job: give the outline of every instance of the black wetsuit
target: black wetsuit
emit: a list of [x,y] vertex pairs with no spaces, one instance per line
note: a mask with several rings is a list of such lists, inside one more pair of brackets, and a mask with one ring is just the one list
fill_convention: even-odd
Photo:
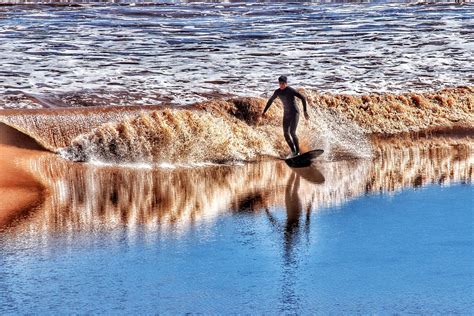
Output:
[[307,106],[305,97],[293,88],[288,86],[284,89],[277,88],[271,98],[268,101],[263,113],[265,113],[271,105],[274,100],[279,97],[282,102],[284,106],[283,128],[285,140],[286,140],[293,153],[299,153],[299,143],[298,139],[296,135],[296,131],[299,119],[299,110],[296,104],[295,96],[302,100],[304,112],[306,112]]

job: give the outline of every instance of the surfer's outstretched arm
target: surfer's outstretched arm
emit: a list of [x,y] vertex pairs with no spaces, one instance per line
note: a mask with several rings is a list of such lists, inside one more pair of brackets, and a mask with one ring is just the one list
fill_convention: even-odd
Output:
[[276,90],[273,95],[272,95],[268,101],[262,114],[263,116],[269,108],[273,102],[277,97],[277,95]]

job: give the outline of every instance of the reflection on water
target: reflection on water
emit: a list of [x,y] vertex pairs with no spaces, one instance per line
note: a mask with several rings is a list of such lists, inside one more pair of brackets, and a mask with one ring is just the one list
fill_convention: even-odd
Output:
[[303,234],[307,237],[309,237],[311,204],[308,204],[305,209],[305,222],[301,226],[300,221],[303,211],[303,205],[298,193],[300,186],[300,176],[293,172],[288,180],[285,192],[285,199],[286,219],[282,228],[267,209],[269,220],[274,226],[279,228],[283,234],[283,267],[281,296],[281,303],[280,310],[285,311],[300,310],[301,308],[297,293],[295,291],[295,284],[298,277],[297,272],[300,260],[297,259],[298,253],[294,246],[299,243]]
[[[340,301],[350,313],[358,310],[357,295],[364,295],[362,311],[377,311],[382,304],[392,311],[404,310],[390,297],[403,297],[403,302],[413,307],[409,301],[419,299],[406,287],[412,277],[414,287],[423,290],[434,282],[445,290],[452,287],[436,279],[426,281],[410,276],[410,263],[418,275],[430,275],[430,270],[445,266],[437,257],[428,263],[403,247],[410,237],[411,247],[418,247],[415,253],[446,245],[456,253],[470,244],[463,240],[467,212],[456,209],[456,203],[466,203],[466,188],[456,189],[452,198],[441,190],[416,200],[412,193],[402,193],[401,207],[393,206],[383,193],[378,201],[376,192],[388,193],[433,184],[442,184],[441,188],[457,183],[472,183],[472,146],[460,143],[455,146],[433,143],[396,149],[394,145],[379,145],[381,152],[374,161],[363,160],[319,162],[309,168],[292,170],[278,160],[244,165],[162,170],[104,167],[68,162],[48,153],[17,158],[17,165],[29,173],[46,188],[44,202],[21,219],[4,226],[0,232],[0,260],[6,271],[0,276],[0,311],[15,312],[37,310],[45,312],[61,311],[53,302],[56,295],[75,306],[75,311],[108,312],[119,302],[130,312],[129,306],[149,306],[142,311],[155,312],[167,305],[174,312],[235,312],[235,305],[248,310],[300,313],[319,306],[323,311],[341,312],[337,307]],[[459,300],[440,307],[432,295],[419,304],[444,312],[468,311],[465,294]],[[441,224],[445,219],[437,197],[451,201],[453,227],[461,227],[456,236],[450,231],[444,232]],[[105,287],[109,298],[100,307],[92,303],[91,282]],[[17,304],[22,295],[37,295],[38,287],[46,295],[45,303],[31,302],[22,307]],[[453,265],[462,279],[468,269],[465,255]],[[57,282],[76,285],[76,292],[63,294],[53,284]],[[412,221],[423,223],[423,228],[403,233]],[[263,305],[255,305],[256,295],[263,295]],[[334,209],[344,209],[347,205],[354,205],[344,212],[330,212]],[[377,284],[385,272],[387,283]],[[397,273],[401,281],[399,285],[391,277]],[[456,289],[452,293],[469,292],[467,288]],[[152,297],[155,290],[168,295]],[[404,208],[415,208],[402,216]],[[56,281],[43,282],[42,276]],[[416,206],[428,204],[423,211]],[[373,270],[380,263],[383,270]],[[445,279],[458,280],[457,275]],[[433,235],[431,228],[440,232]],[[387,234],[387,240],[378,240]],[[450,244],[460,238],[459,244]],[[406,256],[403,262],[397,256]],[[422,234],[428,231],[430,238]],[[424,213],[430,207],[429,215]]]
[[23,160],[19,164],[48,190],[44,202],[28,220],[18,223],[18,229],[46,233],[50,231],[67,231],[109,229],[125,225],[131,234],[137,226],[144,226],[151,231],[158,229],[167,233],[178,234],[197,224],[213,222],[226,213],[246,211],[257,212],[264,210],[271,219],[270,208],[286,207],[288,216],[285,232],[299,231],[298,219],[303,209],[308,211],[340,205],[349,200],[371,192],[391,192],[410,187],[419,187],[430,183],[445,184],[471,181],[473,172],[472,163],[472,150],[469,142],[452,146],[437,142],[399,148],[393,145],[379,145],[379,156],[373,160],[357,160],[326,162],[319,162],[307,168],[290,169],[281,161],[265,161],[253,164],[212,166],[197,168],[160,169],[107,167],[72,163],[47,153]]

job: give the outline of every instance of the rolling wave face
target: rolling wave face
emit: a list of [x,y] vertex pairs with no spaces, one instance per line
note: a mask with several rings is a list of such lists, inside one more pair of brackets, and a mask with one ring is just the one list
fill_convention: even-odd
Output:
[[[247,161],[255,160],[264,155],[283,156],[288,153],[288,148],[283,138],[281,129],[282,105],[278,100],[270,109],[267,117],[260,122],[260,115],[265,104],[265,99],[247,97],[227,100],[221,99],[201,103],[194,106],[194,111],[188,110],[171,109],[151,113],[143,113],[140,117],[128,119],[118,123],[103,125],[92,132],[82,135],[75,139],[72,145],[61,151],[64,157],[74,160],[94,160],[118,162],[158,162],[181,163],[210,161],[215,162],[242,160]],[[371,146],[365,134],[377,133],[387,135],[405,132],[417,132],[431,128],[452,128],[463,126],[471,129],[474,124],[474,95],[472,87],[448,89],[436,93],[395,95],[389,94],[375,94],[358,97],[343,95],[318,94],[314,91],[307,91],[311,119],[307,121],[301,120],[298,129],[303,151],[320,147],[326,151],[325,159],[332,160],[342,157],[371,157]]]
[[[121,163],[125,162],[170,163],[221,162],[238,161],[253,161],[265,156],[285,156],[289,151],[281,129],[282,105],[277,105],[270,111],[267,119],[259,123],[261,110],[265,102],[260,99],[250,98],[242,100],[212,102],[198,105],[195,110],[169,109],[141,113],[138,117],[128,118],[116,123],[106,123],[88,133],[80,135],[72,141],[71,145],[60,150],[62,156],[75,161],[95,161]],[[327,160],[342,156],[371,157],[371,146],[359,127],[341,116],[323,109],[311,108],[309,112],[312,118],[310,121],[300,123],[299,132],[303,149],[324,148]]]
[[[263,156],[285,156],[289,151],[281,130],[282,104],[278,101],[271,107],[266,117],[262,119],[261,114],[266,102],[260,98],[247,97],[228,99],[220,98],[196,104],[187,108],[177,107],[164,109],[159,107],[91,108],[32,110],[4,110],[0,116],[0,121],[30,136],[44,147],[72,160],[120,163],[136,162],[155,163],[190,163],[258,160]],[[455,131],[463,127],[472,134],[474,123],[474,91],[472,87],[441,90],[435,93],[416,94],[408,93],[400,95],[388,94],[374,94],[359,96],[321,94],[313,90],[301,91],[306,93],[309,103],[310,121],[301,120],[297,131],[303,150],[318,148],[324,149],[326,153],[322,158],[328,160],[336,160],[342,157],[371,157],[371,145],[366,136],[374,133],[383,136],[396,135],[405,132],[419,132],[438,129]]]
[[143,113],[135,118],[126,119],[118,123],[107,123],[87,134],[80,136],[72,141],[72,145],[60,151],[64,157],[74,160],[97,160],[109,162],[167,162],[180,163],[210,161],[216,162],[234,160],[255,160],[258,154],[277,155],[283,148],[275,143],[275,138],[267,138],[261,131],[250,129],[243,122],[235,121],[231,122],[207,113],[188,110],[168,110],[154,111],[150,113]]

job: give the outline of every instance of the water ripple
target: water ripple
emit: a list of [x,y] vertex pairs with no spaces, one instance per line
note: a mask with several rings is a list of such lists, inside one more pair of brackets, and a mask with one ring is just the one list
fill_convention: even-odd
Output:
[[140,96],[132,104],[160,104],[164,98],[175,104],[184,104],[202,100],[205,93],[216,93],[252,96],[266,96],[275,86],[275,78],[281,74],[288,74],[293,85],[339,93],[389,92],[405,92],[411,90],[430,90],[472,83],[474,69],[473,4],[423,5],[381,3],[371,4],[263,3],[169,3],[165,5],[143,6],[124,6],[108,5],[69,7],[57,6],[18,6],[0,7],[0,57],[2,61],[0,80],[0,107],[34,107],[30,101],[11,103],[11,96],[19,93],[52,95],[93,91],[107,91],[122,94],[126,91],[136,91]]

